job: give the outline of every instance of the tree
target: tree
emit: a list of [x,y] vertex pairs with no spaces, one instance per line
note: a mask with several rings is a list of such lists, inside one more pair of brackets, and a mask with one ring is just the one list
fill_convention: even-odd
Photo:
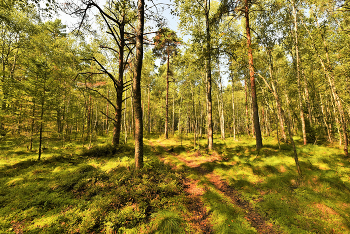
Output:
[[253,112],[254,128],[256,136],[256,147],[259,151],[262,147],[262,138],[261,134],[259,116],[258,111],[258,107],[256,94],[255,77],[254,78],[255,72],[254,73],[253,55],[251,45],[250,25],[249,18],[249,11],[251,2],[247,0],[245,0],[244,12],[246,21],[246,25],[247,45],[248,49],[249,67],[250,80],[251,88],[252,102]]
[[135,161],[136,169],[139,169],[143,167],[143,122],[142,115],[141,92],[141,76],[142,72],[143,52],[143,45],[144,23],[144,9],[145,5],[144,0],[138,0],[137,15],[138,15],[136,33],[136,46],[135,67],[134,74],[133,83],[134,113],[134,117],[135,127],[134,131],[135,135]]
[[[158,31],[156,36],[154,38],[155,48],[154,46],[153,52],[154,52],[156,56],[160,57],[164,60],[166,59],[167,64],[166,73],[166,103],[165,110],[166,108],[165,121],[165,138],[168,139],[168,106],[169,84],[169,78],[170,70],[169,66],[170,62],[170,56],[174,56],[172,55],[177,53],[176,52],[178,46],[180,42],[181,41],[177,38],[176,33],[168,28],[163,28]],[[164,57],[165,54],[165,59]]]
[[[90,0],[88,1],[83,1],[83,6],[77,6],[75,5],[70,8],[70,14],[73,14],[81,16],[81,22],[79,28],[83,26],[89,10],[94,7],[97,8],[101,18],[106,26],[107,32],[112,38],[112,42],[108,45],[101,43],[100,48],[106,49],[115,56],[118,57],[118,77],[114,76],[113,72],[109,71],[108,67],[98,60],[95,56],[91,56],[93,61],[97,63],[100,67],[100,72],[96,73],[87,72],[83,73],[90,76],[100,74],[102,73],[107,75],[113,82],[117,96],[115,105],[105,95],[99,94],[110,103],[115,108],[114,124],[113,139],[112,141],[114,146],[119,145],[122,119],[122,110],[124,86],[126,85],[123,79],[126,68],[128,64],[129,57],[133,49],[129,47],[130,44],[134,44],[134,33],[127,33],[127,26],[134,22],[136,16],[134,10],[135,6],[131,2],[126,0],[122,1],[109,1],[104,10],[95,0]],[[126,56],[124,55],[125,51],[128,52]],[[114,44],[118,49],[113,48]]]

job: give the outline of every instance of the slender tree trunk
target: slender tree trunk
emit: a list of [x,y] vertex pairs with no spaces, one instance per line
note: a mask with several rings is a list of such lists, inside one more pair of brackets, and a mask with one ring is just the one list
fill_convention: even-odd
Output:
[[144,0],[138,0],[138,19],[136,31],[136,51],[135,72],[133,82],[134,109],[135,127],[134,134],[135,132],[135,161],[136,169],[139,169],[143,167],[143,122],[142,117],[141,94],[141,84],[140,86],[141,78],[142,67],[143,57],[143,42],[144,20]]
[[172,132],[174,136],[175,133],[175,94],[173,94],[173,109],[172,124]]
[[148,134],[150,134],[151,130],[151,122],[150,107],[150,85],[148,85]]
[[165,139],[168,139],[168,103],[169,87],[169,60],[170,54],[169,56],[169,52],[168,50],[167,59],[167,63],[166,80],[166,108],[165,125]]
[[41,158],[42,150],[42,141],[43,125],[44,108],[45,100],[46,87],[44,82],[43,93],[43,94],[41,102],[41,107],[40,124],[39,141],[39,145],[38,160],[42,159]]
[[128,134],[127,113],[127,93],[125,90],[124,97],[125,101],[124,116],[124,143],[126,144],[127,142]]
[[35,115],[35,99],[33,99],[33,103],[32,116],[31,131],[30,141],[30,145],[29,150],[31,151],[33,147],[33,137],[34,131]]
[[194,148],[196,148],[196,111],[195,104],[194,93],[192,83],[191,84],[191,90],[192,102],[192,106],[193,120],[193,124],[194,140]]
[[294,156],[295,163],[297,168],[297,173],[298,171],[299,176],[302,176],[302,172],[300,166],[297,153],[295,143],[293,139],[293,135],[291,129],[291,125],[289,119],[290,119],[290,115],[289,117],[285,117],[283,110],[282,109],[282,114],[285,118],[285,122],[287,123],[287,126],[289,134],[290,140],[292,144],[293,148]]
[[320,102],[321,106],[322,117],[324,124],[326,127],[328,137],[328,141],[331,142],[332,142],[331,132],[330,131],[330,127],[328,126],[327,119],[327,115],[324,109],[323,101],[322,100],[322,96],[320,92],[319,94],[320,98]]
[[247,44],[248,50],[249,64],[250,78],[251,88],[251,92],[253,111],[254,128],[256,137],[256,146],[257,150],[261,149],[263,145],[262,143],[262,139],[260,127],[258,111],[258,107],[256,93],[255,81],[254,72],[253,57],[251,45],[250,25],[249,22],[249,11],[248,0],[245,0],[245,12],[246,24]]
[[291,1],[292,5],[292,11],[294,23],[295,42],[296,62],[297,74],[298,94],[299,107],[300,111],[300,115],[302,126],[303,141],[305,146],[307,143],[306,134],[305,121],[303,109],[302,99],[301,95],[301,91],[300,72],[300,60],[299,56],[298,39],[298,31],[297,18],[297,14],[294,1]]
[[234,91],[234,79],[232,75],[232,118],[233,132],[234,140],[236,140],[236,124],[235,120],[236,122],[235,111],[235,100],[234,96],[235,98]]
[[212,87],[211,66],[211,43],[210,24],[209,20],[210,6],[210,0],[205,0],[205,11],[206,33],[206,44],[207,48],[206,55],[206,84],[207,88],[206,92],[207,106],[207,124],[208,130],[207,128],[208,134],[208,149],[211,150],[213,149],[213,130],[212,109],[212,93],[211,95]]
[[[107,102],[106,111],[106,121],[105,119],[106,123],[106,133],[108,136],[109,126],[109,120],[107,116],[109,115],[109,102]],[[109,100],[109,89],[107,92],[107,97]]]
[[124,35],[125,37],[125,31],[124,27],[125,27],[124,19],[125,15],[123,13],[122,18],[122,23],[118,25],[119,29],[119,54],[118,62],[119,66],[118,75],[118,79],[116,83],[117,98],[116,102],[114,127],[113,134],[113,138],[112,142],[114,147],[118,146],[120,142],[120,136],[122,120],[122,111],[123,93],[124,85],[123,81],[124,71],[124,54],[125,40]]
[[275,95],[274,94],[275,98],[277,107],[277,112],[280,126],[281,130],[282,137],[285,142],[287,141],[287,138],[284,127],[284,123],[282,115],[282,109],[279,95],[278,90],[278,85],[277,80],[274,79],[274,70],[272,56],[271,51],[268,52],[269,58],[269,71],[272,82],[271,83],[272,89]]
[[225,140],[225,127],[224,114],[224,110],[223,95],[221,75],[219,73],[219,86],[218,101],[218,105],[220,125],[221,139],[224,140]]
[[245,123],[246,127],[245,125],[247,135],[250,135],[249,126],[249,118],[250,120],[248,109],[248,90],[247,79],[245,79]]

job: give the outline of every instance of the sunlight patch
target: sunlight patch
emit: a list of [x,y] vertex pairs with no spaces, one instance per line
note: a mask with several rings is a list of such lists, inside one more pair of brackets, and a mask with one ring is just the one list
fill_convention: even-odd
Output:
[[11,180],[6,183],[7,186],[13,186],[23,181],[24,179],[20,177],[17,177]]

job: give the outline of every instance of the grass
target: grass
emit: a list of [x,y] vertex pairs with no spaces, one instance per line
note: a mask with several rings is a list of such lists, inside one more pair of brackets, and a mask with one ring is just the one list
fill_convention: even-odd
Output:
[[[342,150],[336,147],[321,145],[312,145],[302,146],[299,141],[297,148],[300,162],[303,172],[303,177],[299,178],[296,169],[291,146],[283,143],[280,151],[276,139],[272,138],[264,138],[264,148],[257,154],[254,139],[243,137],[236,141],[231,138],[224,140],[215,139],[215,151],[209,152],[205,149],[206,139],[200,140],[200,148],[193,149],[192,137],[187,140],[183,141],[184,150],[176,151],[180,147],[178,139],[163,140],[153,141],[153,145],[162,144],[167,147],[173,147],[178,156],[170,155],[165,156],[169,161],[181,168],[187,168],[188,176],[199,181],[201,185],[210,189],[203,195],[203,199],[211,212],[215,233],[249,233],[254,230],[244,219],[244,212],[223,199],[220,194],[205,177],[194,170],[185,166],[184,160],[191,163],[197,161],[197,166],[204,168],[209,172],[217,174],[231,186],[263,216],[279,230],[285,233],[350,233],[350,167],[349,159],[344,158]],[[222,159],[211,162],[200,159],[211,157],[218,153]],[[228,222],[232,218],[232,223]]]
[[2,139],[0,149],[0,233],[147,233],[196,233],[190,221],[192,215],[186,205],[189,201],[182,183],[185,177],[196,181],[205,191],[201,199],[209,215],[208,219],[215,233],[256,233],[257,231],[246,217],[246,211],[233,203],[231,199],[217,189],[205,174],[200,174],[196,168],[203,168],[208,173],[218,175],[240,194],[256,211],[278,230],[287,233],[350,233],[350,167],[349,159],[344,158],[340,148],[322,145],[296,145],[304,177],[298,178],[290,144],[282,144],[280,151],[275,138],[264,138],[264,148],[257,154],[254,139],[242,136],[237,142],[230,138],[225,140],[215,139],[214,151],[206,151],[206,139],[200,139],[198,145],[194,148],[192,135],[180,138],[174,137],[167,140],[153,136],[145,140],[145,167],[139,171],[134,171],[133,147],[131,143],[114,148],[108,144],[109,138],[98,138],[91,149],[85,149],[81,144],[73,142],[61,147],[53,141],[38,162],[36,152],[27,151],[25,142],[10,138]]
[[[36,152],[27,152],[24,145],[15,147],[10,140],[1,150],[0,186],[0,233],[91,233],[95,232],[112,233],[141,233],[154,233],[168,224],[176,225],[181,221],[184,230],[191,230],[182,220],[188,214],[184,205],[187,201],[181,186],[181,174],[171,171],[170,167],[160,162],[146,146],[145,167],[139,171],[134,171],[133,145],[123,145],[116,149],[108,145],[101,146],[99,143],[88,151],[77,145],[59,150],[54,147],[44,154],[42,160],[36,161]],[[172,213],[163,213],[164,210]]]

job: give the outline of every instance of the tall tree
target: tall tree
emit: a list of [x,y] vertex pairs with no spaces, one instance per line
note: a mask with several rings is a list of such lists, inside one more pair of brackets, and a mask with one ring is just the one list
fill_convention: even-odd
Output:
[[163,60],[166,60],[167,65],[166,70],[166,103],[165,107],[166,111],[165,118],[165,138],[168,139],[168,112],[169,80],[170,70],[169,66],[170,62],[170,56],[173,56],[176,52],[177,48],[181,41],[177,38],[176,33],[168,28],[163,28],[158,31],[156,36],[154,38],[155,47],[154,47],[153,51],[157,57],[162,57]]
[[133,104],[134,110],[134,117],[135,127],[134,131],[135,135],[135,159],[136,169],[139,169],[143,167],[143,122],[142,115],[141,92],[141,76],[142,72],[143,52],[143,46],[144,24],[144,9],[145,5],[144,0],[138,0],[137,12],[138,20],[137,18],[136,39],[136,49],[135,66],[133,82],[133,97],[134,101]]
[[253,55],[251,45],[250,23],[249,18],[249,12],[251,4],[251,1],[247,0],[245,0],[244,12],[246,21],[246,28],[247,42],[248,52],[249,66],[249,70],[251,89],[252,104],[253,114],[254,127],[256,138],[256,146],[257,150],[261,149],[263,145],[262,142],[262,138],[261,134],[259,117],[258,110],[257,98],[256,93],[255,76],[253,59]]

